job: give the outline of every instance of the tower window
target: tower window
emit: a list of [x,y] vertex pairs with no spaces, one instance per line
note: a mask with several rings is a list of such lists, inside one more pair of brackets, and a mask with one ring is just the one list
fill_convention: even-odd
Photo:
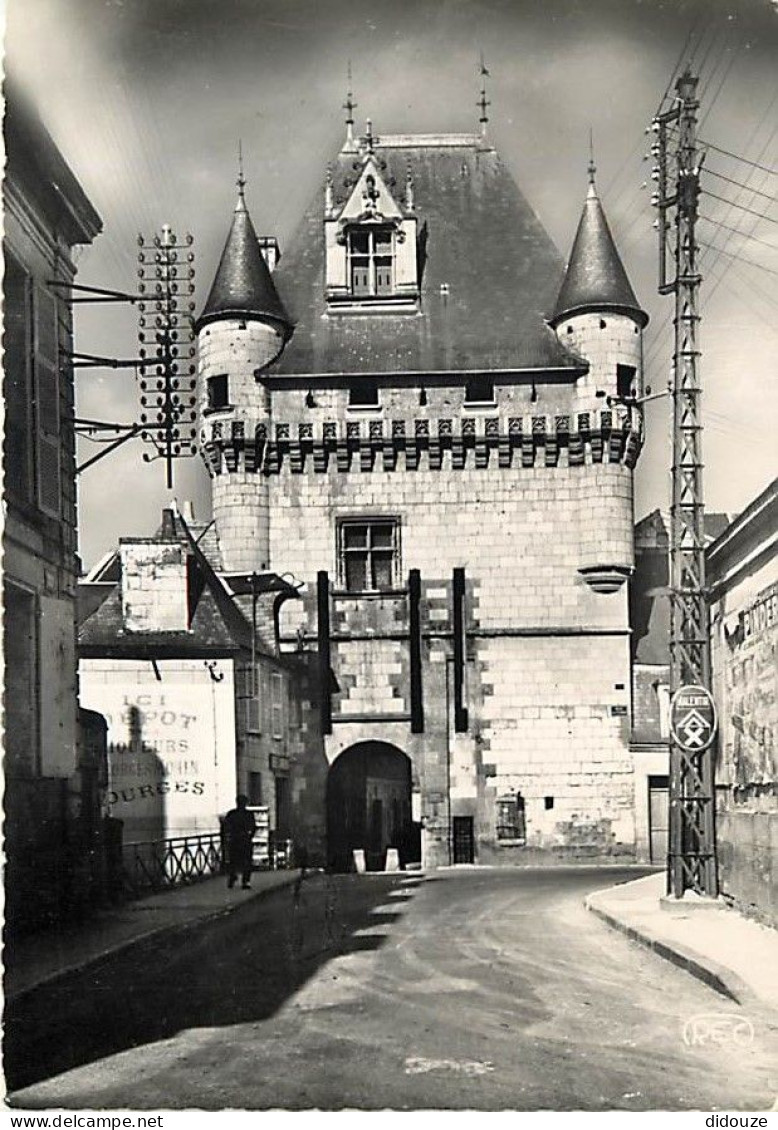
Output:
[[348,592],[380,592],[394,587],[399,571],[399,520],[382,518],[374,520],[345,520],[340,522],[338,528],[338,542],[340,582]]
[[349,390],[349,407],[359,408],[357,407],[370,408],[379,406],[379,398],[378,387],[375,381],[368,378],[362,378],[354,385]]
[[525,807],[524,800],[521,794],[503,796],[497,799],[496,824],[497,840],[526,841]]
[[351,292],[356,297],[366,297],[393,294],[393,237],[390,229],[369,227],[351,229],[348,233],[348,245],[349,273]]
[[207,378],[206,386],[207,396],[207,409],[212,410],[223,409],[229,407],[229,379],[227,374],[219,374]]
[[636,372],[636,368],[632,366],[617,364],[617,397],[622,398],[628,398],[635,395],[634,380]]
[[465,403],[484,403],[493,404],[495,399],[494,388],[494,383],[490,377],[483,375],[479,375],[468,380],[466,384],[465,393]]

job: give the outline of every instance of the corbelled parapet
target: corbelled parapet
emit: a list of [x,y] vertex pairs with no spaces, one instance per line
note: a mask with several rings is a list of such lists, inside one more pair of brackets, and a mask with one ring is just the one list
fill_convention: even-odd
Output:
[[575,466],[609,463],[634,468],[642,445],[643,433],[642,412],[635,407],[619,407],[615,409],[562,415],[536,415],[519,417],[481,416],[429,419],[334,420],[304,423],[260,423],[253,427],[238,419],[210,422],[201,431],[201,449],[211,476],[238,471],[278,474],[286,462],[293,473],[326,472],[332,462],[340,472],[401,469],[415,470],[424,465],[431,470],[485,468],[494,460],[500,468],[568,465]]

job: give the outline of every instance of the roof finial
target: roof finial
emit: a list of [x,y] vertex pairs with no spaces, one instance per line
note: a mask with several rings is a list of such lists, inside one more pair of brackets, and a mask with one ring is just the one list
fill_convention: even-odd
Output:
[[343,109],[346,110],[346,118],[347,134],[344,149],[351,150],[356,148],[354,141],[353,129],[354,123],[354,111],[358,104],[354,101],[352,89],[352,74],[351,61],[349,60],[347,66],[347,93],[346,100],[343,105]]
[[595,194],[595,186],[596,166],[594,157],[593,134],[592,128],[590,126],[589,137],[589,152],[590,150],[588,169],[588,176],[591,196]]
[[238,177],[236,182],[238,189],[238,201],[235,209],[238,210],[245,207],[244,193],[245,183],[242,149],[242,139],[238,140]]
[[414,199],[414,185],[411,164],[409,160],[406,169],[405,198],[405,207],[408,212],[413,212],[415,204]]
[[480,119],[479,117],[481,137],[485,137],[488,120],[487,110],[491,103],[487,98],[485,77],[490,77],[490,73],[487,68],[484,61],[483,53],[481,51],[479,70],[481,78],[481,93],[479,101],[475,104],[480,108]]
[[326,173],[325,196],[325,213],[329,216],[333,209],[334,200],[333,197],[333,180],[332,167],[328,163]]

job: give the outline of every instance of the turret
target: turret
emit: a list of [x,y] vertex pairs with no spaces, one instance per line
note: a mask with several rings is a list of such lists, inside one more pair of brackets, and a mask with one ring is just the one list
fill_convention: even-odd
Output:
[[582,401],[599,394],[607,396],[640,396],[642,392],[642,331],[648,321],[648,316],[639,305],[620,257],[597,192],[594,164],[591,160],[589,167],[589,187],[566,272],[560,289],[551,323],[562,343],[584,356],[590,363],[589,375],[581,381],[578,393]]
[[[576,410],[597,422],[596,430],[615,437],[593,479],[581,479],[581,514],[592,511],[597,516],[583,542],[582,575],[596,591],[607,592],[619,587],[633,567],[633,467],[639,453],[641,429],[641,409],[622,404],[643,394],[642,331],[649,319],[638,303],[619,254],[597,192],[593,159],[589,166],[589,186],[567,269],[560,289],[551,323],[562,343],[589,361],[589,373],[578,380]],[[619,452],[620,435],[630,434],[625,451]]]
[[257,462],[269,424],[270,405],[267,388],[254,375],[278,357],[292,332],[292,324],[278,295],[245,203],[242,170],[238,180],[238,198],[229,232],[209,295],[196,325],[198,348],[198,409],[200,449],[212,480],[212,505],[219,532],[225,568],[230,571],[250,571],[269,568],[269,518],[266,480],[257,474]]

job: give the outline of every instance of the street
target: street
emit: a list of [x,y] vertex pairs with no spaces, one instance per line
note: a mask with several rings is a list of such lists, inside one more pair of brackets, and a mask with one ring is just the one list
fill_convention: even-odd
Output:
[[[778,1022],[742,1009],[661,958],[612,931],[582,907],[585,893],[638,876],[637,870],[574,868],[550,870],[450,870],[429,874],[311,876],[295,899],[294,888],[279,890],[203,925],[152,939],[23,997],[5,1009],[5,1071],[13,1105],[27,1109],[336,1108],[587,1110],[770,1109],[778,1089]],[[744,1018],[753,1026],[753,1042],[725,1035],[688,1046],[688,1021],[710,1015]]]

